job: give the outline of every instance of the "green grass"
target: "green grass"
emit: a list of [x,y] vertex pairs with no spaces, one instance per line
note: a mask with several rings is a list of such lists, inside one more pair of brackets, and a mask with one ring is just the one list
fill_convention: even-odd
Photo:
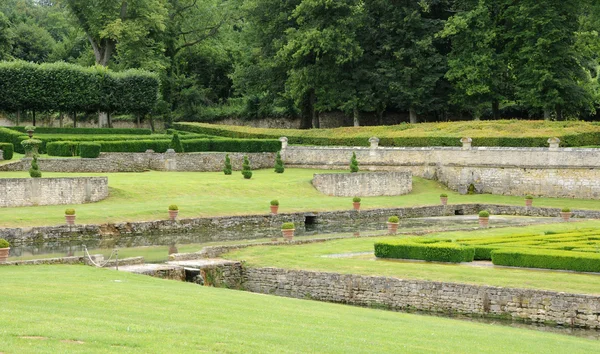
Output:
[[[445,264],[392,260],[374,260],[374,255],[365,255],[346,258],[337,258],[323,257],[327,255],[360,252],[373,252],[374,242],[396,240],[402,237],[382,237],[336,240],[323,243],[292,246],[259,246],[242,249],[226,254],[225,258],[246,261],[249,267],[272,267],[326,271],[351,274],[390,276],[404,278],[510,287],[542,289],[575,293],[600,294],[600,275],[571,273],[548,271],[534,271],[522,269],[487,267],[474,267],[462,264]],[[427,237],[447,237],[451,238],[484,237],[550,230],[562,230],[582,228],[600,228],[600,221],[595,220],[581,223],[540,225],[517,228],[506,228],[489,231],[458,232],[434,234]]]
[[600,343],[595,340],[517,328],[362,308],[304,300],[284,298],[208,287],[82,266],[29,266],[23,267],[0,267],[0,289],[2,326],[0,330],[0,353],[52,353],[67,352],[96,353],[186,353],[209,352],[232,353],[382,353],[399,352],[422,353],[549,353],[554,352],[591,353],[600,351]]
[[[0,227],[16,227],[64,224],[64,209],[75,208],[77,213],[77,223],[81,224],[168,219],[167,208],[170,204],[178,204],[180,211],[179,218],[269,213],[270,200],[278,199],[280,203],[279,213],[291,212],[343,210],[352,208],[352,198],[326,196],[318,192],[310,182],[314,174],[321,171],[306,169],[286,169],[285,173],[277,174],[270,170],[255,170],[251,180],[245,180],[239,171],[234,171],[233,175],[227,176],[220,172],[163,172],[155,171],[140,173],[52,173],[42,171],[43,177],[76,176],[108,176],[110,196],[103,201],[88,204],[7,208],[0,208]],[[460,195],[433,181],[415,177],[412,191],[409,195],[389,197],[362,197],[361,209],[439,205],[439,193],[448,193],[450,203],[489,203],[523,205],[523,198],[518,196],[476,195]],[[539,198],[534,200],[534,206],[586,209],[600,209],[600,203],[596,200],[585,200],[550,198]],[[16,172],[0,172],[0,178],[29,178],[28,171]]]

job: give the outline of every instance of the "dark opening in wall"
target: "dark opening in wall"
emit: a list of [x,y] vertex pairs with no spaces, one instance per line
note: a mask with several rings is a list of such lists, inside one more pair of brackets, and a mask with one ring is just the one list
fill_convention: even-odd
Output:
[[310,215],[305,215],[305,225],[312,225],[317,224],[317,216],[313,214],[314,215],[308,214]]
[[454,214],[457,215],[464,215],[464,210],[462,209],[455,209]]

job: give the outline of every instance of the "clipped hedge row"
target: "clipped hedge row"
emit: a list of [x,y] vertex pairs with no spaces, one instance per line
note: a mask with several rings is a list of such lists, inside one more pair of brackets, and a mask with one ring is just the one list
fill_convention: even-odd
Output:
[[450,262],[456,263],[463,262],[471,262],[474,258],[475,250],[470,247],[466,247],[453,243],[417,243],[404,241],[398,242],[377,242],[374,246],[376,257],[383,258],[413,259],[429,261]]
[[99,155],[101,151],[101,145],[98,143],[89,143],[85,142],[87,143],[80,143],[79,146],[79,155],[83,158],[97,158]]
[[[333,135],[329,137],[310,136],[306,133],[290,130],[284,132],[276,130],[272,133],[259,133],[248,131],[232,130],[225,126],[204,124],[200,125],[185,123],[176,123],[172,125],[177,129],[183,131],[234,138],[261,139],[277,139],[285,134],[289,144],[328,146],[369,146],[368,140],[370,136],[351,136],[345,137]],[[455,136],[410,136],[394,137],[378,136],[380,146],[414,147],[433,146],[461,146],[460,138]],[[472,146],[526,147],[548,147],[547,141],[549,137],[512,137],[491,136],[487,137],[472,137]],[[600,144],[600,132],[587,132],[585,133],[558,135],[562,147],[572,147],[594,145]]]
[[[238,139],[197,139],[181,140],[185,152],[202,152],[207,151],[230,152],[246,152],[250,153],[259,152],[275,152],[280,150],[281,144],[278,140]],[[169,148],[171,140],[154,140],[149,139],[145,140],[95,141],[99,144],[102,152],[144,152],[150,148],[156,152],[163,153]],[[47,143],[44,148],[48,155],[55,156],[75,156],[80,153],[80,149],[77,147],[85,143],[74,141],[58,141]]]
[[20,141],[28,139],[28,136],[13,130],[1,127],[0,128],[0,142],[11,143],[13,144],[14,151],[21,153],[25,153]]
[[[75,135],[84,134],[93,134],[98,135],[102,134],[123,135],[151,135],[152,131],[149,129],[125,128],[70,128],[48,127],[36,127],[34,134],[71,134]],[[9,127],[8,129],[14,130],[22,133],[26,133],[25,127],[21,126]]]
[[14,145],[11,143],[0,143],[0,150],[4,151],[3,152],[3,159],[6,160],[11,160],[13,157],[14,149]]
[[586,272],[600,272],[600,254],[587,252],[560,251],[541,249],[502,249],[492,251],[491,254],[493,264],[507,266],[535,268],[553,269],[568,270]]

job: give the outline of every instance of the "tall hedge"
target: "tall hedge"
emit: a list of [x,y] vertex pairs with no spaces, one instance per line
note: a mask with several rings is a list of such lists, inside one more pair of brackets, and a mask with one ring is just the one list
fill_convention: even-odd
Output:
[[0,143],[0,150],[4,151],[3,152],[3,159],[6,160],[11,160],[13,157],[14,147],[12,143]]
[[54,63],[35,64],[21,61],[0,62],[0,110],[10,111],[23,110],[48,110],[68,112],[75,111],[95,112],[99,111],[142,114],[150,112],[158,97],[159,80],[156,74],[138,70],[131,70],[115,73],[103,67],[97,66],[87,68],[62,62]]

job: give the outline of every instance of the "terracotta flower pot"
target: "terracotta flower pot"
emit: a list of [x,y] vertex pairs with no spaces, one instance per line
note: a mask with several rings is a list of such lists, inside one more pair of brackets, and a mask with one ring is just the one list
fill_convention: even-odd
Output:
[[392,235],[396,234],[399,226],[399,223],[395,223],[387,222],[388,234]]
[[562,212],[560,213],[562,218],[565,222],[568,222],[572,215],[572,212]]
[[278,210],[279,206],[277,205],[272,205],[270,206],[271,214],[278,214]]
[[354,210],[358,210],[356,211],[360,210],[360,207],[361,203],[359,202],[353,202],[353,206]]
[[533,202],[533,199],[525,199],[525,203],[526,207],[531,207]]
[[169,210],[169,214],[170,220],[174,221],[177,218],[178,214],[179,211],[177,210]]
[[448,197],[440,197],[440,201],[442,205],[447,205]]
[[285,239],[289,241],[291,241],[293,238],[294,237],[295,229],[283,229],[281,230],[284,238]]
[[76,215],[65,215],[65,217],[67,225],[74,225],[75,223]]
[[479,217],[479,226],[482,228],[487,228],[489,223],[489,217]]
[[8,257],[9,253],[10,247],[6,247],[8,248],[0,248],[0,263],[5,263]]

